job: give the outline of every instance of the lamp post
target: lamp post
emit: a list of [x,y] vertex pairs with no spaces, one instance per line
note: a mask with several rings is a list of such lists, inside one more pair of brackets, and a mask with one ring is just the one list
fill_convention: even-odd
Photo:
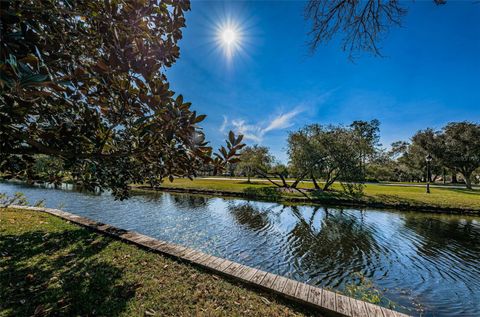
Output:
[[432,161],[432,157],[429,153],[425,158],[427,167],[427,180],[426,193],[430,193],[430,162]]

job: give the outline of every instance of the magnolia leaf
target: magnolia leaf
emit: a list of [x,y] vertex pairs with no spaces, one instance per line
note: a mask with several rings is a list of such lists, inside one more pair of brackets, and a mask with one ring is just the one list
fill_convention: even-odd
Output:
[[228,135],[230,143],[230,144],[234,144],[235,142],[235,136],[233,131],[229,131],[229,135]]
[[198,123],[202,121],[206,118],[206,115],[200,115],[198,116],[194,119],[193,123]]

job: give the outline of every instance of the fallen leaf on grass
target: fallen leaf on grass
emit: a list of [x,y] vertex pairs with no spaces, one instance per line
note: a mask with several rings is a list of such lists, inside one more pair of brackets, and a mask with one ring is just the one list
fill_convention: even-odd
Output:
[[271,303],[268,299],[262,296],[260,298],[266,305],[270,305]]
[[26,281],[29,282],[33,281],[35,278],[33,274],[27,274],[25,278]]
[[45,311],[44,307],[42,306],[44,305],[39,305],[35,308],[34,315],[35,316],[40,316],[44,315]]

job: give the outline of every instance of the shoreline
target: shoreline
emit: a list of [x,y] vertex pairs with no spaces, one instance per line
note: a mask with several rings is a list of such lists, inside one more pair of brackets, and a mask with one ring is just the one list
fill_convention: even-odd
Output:
[[480,209],[472,209],[423,205],[407,204],[393,204],[375,201],[362,201],[350,199],[322,198],[315,198],[309,199],[302,197],[298,197],[281,195],[273,197],[264,195],[252,194],[243,192],[223,191],[219,190],[169,187],[162,187],[152,188],[148,186],[136,186],[132,187],[132,192],[166,192],[192,194],[203,195],[218,197],[242,198],[262,201],[282,203],[296,203],[308,205],[322,205],[351,207],[385,209],[392,209],[402,211],[412,211],[434,213],[474,215],[480,215]]

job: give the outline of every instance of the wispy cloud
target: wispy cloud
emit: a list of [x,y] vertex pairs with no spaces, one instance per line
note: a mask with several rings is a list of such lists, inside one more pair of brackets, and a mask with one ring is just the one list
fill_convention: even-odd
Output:
[[287,128],[291,127],[293,124],[292,119],[303,111],[299,110],[301,109],[295,109],[291,111],[284,114],[281,114],[274,118],[267,127],[262,130],[264,134],[265,133],[269,131]]
[[263,134],[259,127],[255,125],[251,125],[247,124],[244,120],[235,119],[231,121],[232,127],[232,128],[237,134],[241,134],[243,135],[245,140],[251,140],[258,143],[262,142]]
[[228,123],[228,119],[227,116],[223,115],[223,121],[221,126],[219,130],[221,133],[225,133],[226,128]]
[[265,135],[269,132],[276,130],[281,130],[293,126],[294,124],[293,119],[299,114],[303,112],[302,108],[297,107],[291,111],[285,113],[281,113],[276,116],[265,122],[261,122],[253,124],[248,124],[245,120],[241,119],[232,119],[230,122],[226,116],[224,116],[224,120],[220,129],[223,134],[228,126],[229,127],[238,134],[244,135],[244,140],[250,140],[257,143],[261,143]]

